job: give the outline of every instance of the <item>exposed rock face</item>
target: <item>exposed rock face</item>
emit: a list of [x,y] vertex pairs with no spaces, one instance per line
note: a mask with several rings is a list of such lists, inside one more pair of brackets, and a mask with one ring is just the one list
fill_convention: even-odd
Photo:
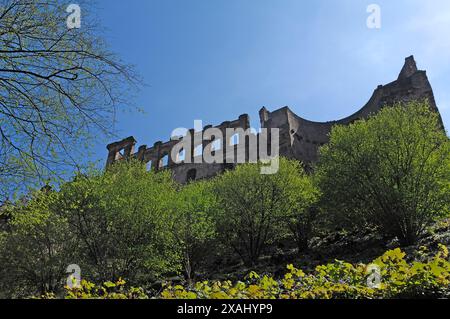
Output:
[[[260,116],[261,128],[279,129],[279,155],[299,160],[306,166],[313,164],[318,158],[318,148],[329,141],[329,134],[333,125],[347,125],[359,119],[365,118],[376,113],[386,105],[390,105],[396,102],[405,102],[413,100],[428,100],[432,109],[439,113],[434,97],[433,92],[425,71],[418,70],[413,56],[407,58],[397,80],[385,85],[379,85],[365,106],[355,113],[341,120],[326,122],[315,122],[307,120],[295,114],[287,106],[270,113],[265,107],[260,110]],[[201,154],[196,157],[194,149],[201,145],[203,150],[214,142],[214,138],[207,140],[195,137],[202,136],[203,132],[189,131],[192,142],[186,156],[192,159],[192,163],[177,163],[170,155],[173,149],[180,141],[172,140],[166,143],[160,142],[155,143],[153,147],[142,146],[135,152],[135,139],[131,137],[107,146],[109,153],[106,166],[112,165],[116,161],[131,158],[136,158],[150,164],[153,170],[160,170],[166,168],[171,169],[175,180],[181,183],[185,183],[191,180],[210,178],[228,169],[233,168],[236,163],[233,155],[240,149],[244,149],[248,155],[248,141],[250,137],[239,138],[239,143],[222,154],[224,160],[220,163],[206,164],[201,159]],[[234,129],[241,128],[246,131],[250,126],[248,114],[243,114],[236,120],[229,122],[224,122],[215,128],[223,132],[224,137],[227,129]],[[220,142],[224,150],[229,138],[223,138]],[[167,163],[163,164],[163,159],[168,156]],[[211,128],[213,126],[207,126],[204,131]]]

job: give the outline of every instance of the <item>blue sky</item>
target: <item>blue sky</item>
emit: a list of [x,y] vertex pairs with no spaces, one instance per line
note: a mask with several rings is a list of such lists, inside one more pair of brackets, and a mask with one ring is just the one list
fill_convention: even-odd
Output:
[[[123,60],[134,65],[147,85],[137,94],[135,102],[145,113],[129,112],[120,113],[115,133],[121,138],[134,135],[139,144],[151,145],[158,140],[167,141],[173,129],[180,127],[193,127],[193,120],[202,120],[204,124],[216,124],[237,118],[241,113],[249,113],[253,127],[258,127],[258,110],[265,105],[270,111],[287,105],[297,114],[310,120],[323,121],[338,119],[353,113],[365,104],[378,84],[385,84],[396,79],[406,57],[413,53],[420,69],[426,69],[447,130],[450,126],[450,0],[370,0],[310,0],[98,0],[98,16],[102,25],[107,29],[106,38],[111,47]],[[366,25],[368,4],[377,3],[381,9],[381,29],[369,29]],[[106,158],[106,143],[113,141],[99,139],[94,148],[94,158],[103,162]]]

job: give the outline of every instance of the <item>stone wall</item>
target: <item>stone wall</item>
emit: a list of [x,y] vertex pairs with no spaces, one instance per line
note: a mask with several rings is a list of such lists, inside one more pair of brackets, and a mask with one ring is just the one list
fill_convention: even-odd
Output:
[[[389,84],[378,86],[369,100],[359,111],[343,119],[329,122],[315,122],[307,120],[297,115],[287,107],[270,112],[264,107],[259,112],[261,128],[279,128],[279,155],[301,161],[306,167],[310,167],[318,158],[318,148],[329,141],[329,134],[333,125],[347,125],[359,119],[366,118],[376,113],[386,105],[391,105],[396,102],[406,102],[412,100],[428,100],[432,109],[439,113],[434,97],[433,92],[425,71],[419,71],[412,56],[405,59],[405,63],[397,79]],[[107,146],[109,152],[107,162],[107,167],[118,161],[130,158],[136,158],[148,164],[150,169],[157,170],[170,169],[175,180],[180,183],[184,183],[194,180],[210,178],[228,169],[232,169],[236,164],[236,152],[241,149],[249,160],[248,140],[251,136],[240,135],[238,144],[232,147],[230,151],[221,154],[223,161],[219,163],[208,164],[203,162],[202,155],[205,150],[209,152],[216,137],[202,138],[205,131],[214,127],[210,125],[205,127],[203,132],[196,132],[191,129],[187,135],[191,142],[189,147],[185,151],[185,158],[192,159],[187,163],[170,156],[176,147],[174,154],[184,149],[180,139],[171,140],[167,142],[157,142],[149,149],[145,144],[135,151],[136,140],[131,137]],[[241,128],[245,130],[250,128],[248,114],[243,114],[237,120],[225,122],[213,128],[221,131],[225,138],[227,128]],[[222,150],[226,150],[229,142],[229,136],[220,141]],[[194,150],[201,145],[201,153],[196,155]],[[164,158],[168,159],[164,163]]]
[[283,136],[283,140],[282,155],[292,158],[298,159],[308,166],[318,160],[318,148],[329,141],[329,134],[333,125],[347,125],[359,119],[366,118],[372,114],[376,114],[384,105],[391,105],[397,102],[406,102],[412,100],[421,100],[428,99],[429,103],[433,110],[439,113],[434,97],[433,92],[425,71],[418,70],[413,57],[407,57],[398,79],[386,85],[380,85],[374,92],[372,96],[366,104],[357,112],[341,120],[326,122],[315,122],[307,120],[297,115],[287,107],[275,111],[271,113],[264,109],[260,111],[261,127],[271,128],[276,127],[280,128],[280,136]]
[[[227,121],[215,127],[211,125],[205,126],[202,132],[196,132],[192,128],[185,137],[173,138],[167,142],[158,141],[151,147],[144,145],[140,146],[137,152],[135,152],[136,140],[132,137],[108,145],[107,148],[109,152],[106,166],[111,166],[114,162],[131,158],[137,159],[147,164],[148,169],[159,171],[160,170],[169,169],[173,172],[173,176],[176,181],[181,183],[185,183],[191,180],[207,179],[234,167],[236,163],[236,154],[242,147],[246,148],[245,137],[239,139],[240,143],[231,147],[226,145],[231,143],[230,138],[226,133],[227,129],[241,129],[246,130],[250,128],[249,118],[247,114],[243,114],[237,119],[233,121]],[[217,152],[222,159],[219,163],[204,163],[202,155],[207,150],[213,153]],[[217,140],[215,136],[210,136],[205,138],[207,130],[211,131],[212,128],[218,131],[224,136]],[[212,151],[213,143],[219,142],[220,146],[216,151]],[[184,150],[184,159],[179,159],[172,154],[181,154]],[[195,152],[200,148],[199,155]]]

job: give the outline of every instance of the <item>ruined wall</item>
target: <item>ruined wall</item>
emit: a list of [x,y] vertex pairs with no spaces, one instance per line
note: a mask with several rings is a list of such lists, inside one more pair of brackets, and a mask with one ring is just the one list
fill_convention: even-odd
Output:
[[[180,183],[185,183],[191,180],[206,179],[221,173],[228,169],[232,169],[236,164],[236,155],[239,151],[243,151],[246,155],[247,148],[246,137],[241,135],[239,139],[239,143],[230,147],[231,137],[226,134],[227,129],[241,129],[246,130],[250,128],[249,118],[247,114],[243,114],[237,119],[233,121],[227,121],[215,127],[211,125],[205,126],[202,132],[196,132],[192,128],[185,137],[181,137],[165,142],[158,141],[151,147],[144,145],[140,146],[137,152],[135,152],[136,140],[132,137],[108,145],[107,148],[109,152],[106,167],[111,166],[114,162],[132,158],[137,159],[147,164],[148,169],[158,171],[166,169],[171,169],[174,180]],[[222,160],[218,163],[204,163],[203,158],[203,154],[206,150],[213,154],[217,153]],[[205,131],[212,129],[220,132],[223,137],[219,139],[213,135],[205,138]],[[215,150],[213,150],[213,143],[221,145]],[[176,157],[184,153],[183,160]]]
[[[279,128],[279,155],[301,161],[306,167],[310,167],[318,158],[318,148],[329,142],[329,134],[333,125],[347,125],[355,121],[377,113],[384,105],[391,105],[396,102],[405,102],[416,99],[428,99],[432,109],[439,113],[435,101],[432,89],[425,72],[418,70],[413,56],[407,58],[398,78],[389,84],[378,86],[365,106],[355,113],[341,120],[326,122],[315,122],[307,120],[297,115],[287,107],[270,112],[264,107],[259,112],[261,128]],[[180,183],[185,183],[191,180],[195,180],[209,178],[221,173],[227,169],[232,169],[236,164],[236,155],[239,151],[244,152],[246,161],[252,161],[256,159],[249,155],[248,140],[256,136],[252,134],[239,136],[239,143],[226,152],[227,144],[231,143],[230,136],[226,136],[226,130],[232,128],[241,128],[246,131],[250,127],[248,114],[243,114],[236,120],[222,123],[214,128],[222,132],[224,138],[220,139],[223,163],[204,164],[202,155],[204,151],[211,151],[212,145],[216,138],[212,136],[205,139],[203,135],[207,129],[213,128],[211,125],[205,127],[203,132],[195,132],[191,130],[186,138],[190,139],[190,146],[185,151],[185,160],[179,161],[170,155],[173,151],[178,152],[184,149],[180,139],[167,142],[157,142],[149,149],[145,144],[135,151],[136,140],[132,137],[106,146],[109,152],[107,162],[107,167],[115,162],[129,158],[136,158],[149,164],[149,169],[157,170],[170,169],[175,180]],[[193,150],[201,145],[201,153],[196,155]],[[186,163],[186,158],[191,159],[190,163]],[[166,157],[168,162],[163,163]],[[257,148],[261,147],[258,143]]]
[[318,157],[318,148],[322,145],[328,143],[330,130],[335,125],[347,125],[359,119],[366,118],[372,114],[376,114],[384,105],[391,105],[396,102],[405,102],[416,99],[428,99],[432,109],[439,113],[435,101],[432,89],[425,72],[417,69],[413,56],[407,58],[403,67],[397,80],[385,85],[379,85],[365,106],[355,113],[341,120],[326,122],[315,122],[307,120],[297,115],[287,107],[275,111],[271,113],[264,109],[260,111],[261,127],[270,128],[277,127],[281,130],[280,134],[283,138],[282,154],[288,157],[298,159],[308,166],[317,161]]

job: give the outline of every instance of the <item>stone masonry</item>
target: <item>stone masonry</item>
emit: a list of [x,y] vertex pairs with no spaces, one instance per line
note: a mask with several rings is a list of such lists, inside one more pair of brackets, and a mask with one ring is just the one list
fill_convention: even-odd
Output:
[[[300,161],[308,168],[318,160],[318,148],[329,141],[329,134],[333,125],[347,125],[376,113],[385,105],[391,105],[396,102],[406,102],[412,100],[428,100],[432,109],[439,113],[434,97],[433,92],[425,71],[418,70],[414,58],[411,56],[405,59],[405,63],[397,79],[386,85],[379,85],[367,103],[357,112],[341,120],[326,122],[315,122],[307,120],[297,115],[287,107],[270,112],[264,107],[259,111],[261,127],[269,129],[275,128],[279,129],[279,155]],[[148,164],[149,169],[157,170],[170,169],[173,173],[173,178],[180,183],[185,183],[194,180],[210,178],[236,166],[235,156],[239,149],[243,150],[247,159],[249,158],[248,145],[249,139],[254,138],[254,134],[239,136],[238,142],[229,151],[222,154],[224,162],[210,164],[202,162],[202,152],[213,144],[220,143],[222,150],[226,149],[226,143],[231,143],[229,136],[219,141],[215,141],[213,136],[209,139],[195,138],[203,133],[190,130],[188,135],[191,139],[190,148],[185,154],[193,161],[177,161],[170,156],[173,148],[179,144],[179,140],[172,140],[168,142],[156,142],[151,148],[144,145],[135,151],[136,140],[132,137],[107,145],[108,152],[107,167],[117,161],[129,158],[136,158]],[[223,131],[223,136],[226,136],[225,131],[230,128],[248,130],[250,127],[248,114],[242,114],[237,120],[225,122],[213,128]],[[206,126],[204,131],[213,127]],[[269,139],[267,147],[271,148]],[[194,152],[200,147],[200,152]]]

